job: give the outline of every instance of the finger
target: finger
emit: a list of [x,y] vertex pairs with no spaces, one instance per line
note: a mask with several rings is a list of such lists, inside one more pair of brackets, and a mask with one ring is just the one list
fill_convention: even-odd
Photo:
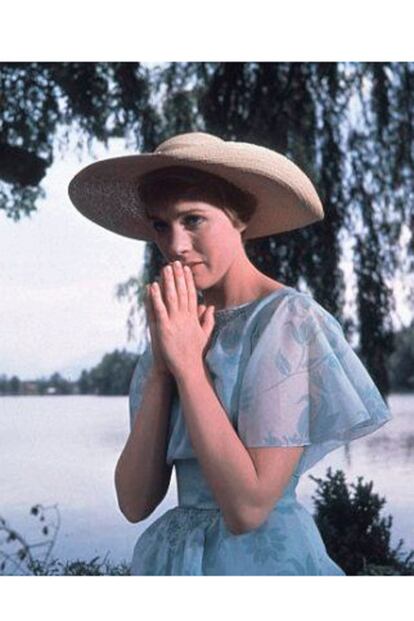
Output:
[[166,301],[167,287],[167,279],[166,275],[165,266],[161,269],[160,273],[159,280],[158,280],[161,290],[162,295],[164,300]]
[[151,338],[151,342],[153,342],[155,333],[157,329],[157,325],[154,311],[153,306],[151,290],[150,289],[151,285],[147,284],[146,287],[145,305],[147,316],[147,321],[150,333]]
[[214,327],[215,323],[215,318],[214,314],[215,308],[214,306],[209,306],[206,311],[203,317],[202,326],[203,330],[208,337],[211,333]]
[[151,285],[147,284],[145,288],[145,293],[144,300],[145,308],[147,315],[148,320],[150,323],[155,321],[154,313],[153,308],[151,292]]
[[188,266],[184,266],[184,272],[187,286],[188,304],[188,310],[193,313],[197,312],[198,300],[197,296],[197,292],[194,281],[193,275],[191,270]]
[[164,321],[168,318],[168,314],[167,309],[162,298],[160,285],[156,282],[151,284],[150,288],[151,294],[151,300],[153,305],[155,320],[156,322],[160,321]]
[[149,289],[150,285],[148,284],[146,285],[145,286],[145,290],[143,298],[144,300],[144,305],[147,316],[149,316],[150,310],[150,293]]
[[178,307],[183,310],[188,310],[188,300],[187,283],[183,269],[182,264],[178,261],[173,262],[173,269],[176,289],[177,295],[177,299]]
[[199,305],[198,306],[198,317],[200,322],[201,322],[203,315],[206,309],[206,305],[202,304],[201,304]]
[[163,282],[163,292],[165,300],[165,304],[167,312],[170,313],[178,308],[178,301],[177,294],[173,269],[170,264],[165,266],[162,270]]

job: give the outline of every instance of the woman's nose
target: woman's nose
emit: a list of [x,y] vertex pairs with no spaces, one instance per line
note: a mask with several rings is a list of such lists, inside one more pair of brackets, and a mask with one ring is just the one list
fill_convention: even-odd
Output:
[[171,234],[168,241],[167,255],[176,257],[177,256],[181,256],[191,249],[192,243],[189,233],[184,230],[177,228],[179,229],[172,229]]

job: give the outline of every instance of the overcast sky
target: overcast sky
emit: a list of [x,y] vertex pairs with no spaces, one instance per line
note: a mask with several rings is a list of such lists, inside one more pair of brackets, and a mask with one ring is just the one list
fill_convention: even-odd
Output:
[[[15,374],[24,379],[30,379],[60,371],[68,377],[77,377],[81,368],[88,367],[98,362],[104,354],[118,347],[137,351],[137,343],[127,342],[126,322],[129,306],[127,301],[118,301],[115,296],[115,286],[136,273],[142,266],[144,243],[128,239],[109,232],[86,219],[73,207],[67,195],[67,184],[79,169],[95,159],[85,155],[81,162],[70,150],[63,158],[58,158],[50,169],[42,184],[47,196],[45,200],[39,201],[37,213],[16,223],[9,219],[0,211],[0,258],[1,316],[0,373]],[[111,151],[95,147],[95,155],[101,159],[128,153],[119,141],[111,143]]]
[[[1,298],[0,307],[2,332],[0,346],[0,374],[17,375],[22,379],[35,379],[58,371],[69,378],[76,379],[83,368],[89,368],[99,362],[105,353],[124,347],[132,351],[139,350],[138,333],[135,342],[128,342],[126,322],[129,308],[128,302],[115,299],[115,286],[141,271],[145,243],[118,236],[94,224],[85,218],[72,206],[67,195],[67,185],[75,172],[95,159],[85,155],[81,162],[71,148],[64,157],[57,157],[43,183],[47,198],[39,202],[37,213],[16,223],[9,219],[0,210],[0,276]],[[95,158],[104,158],[127,154],[122,141],[111,141],[109,152],[102,147],[94,149]],[[402,300],[402,284],[397,282],[398,313],[401,320],[407,325],[412,314]],[[342,266],[351,285],[350,262],[343,262]]]

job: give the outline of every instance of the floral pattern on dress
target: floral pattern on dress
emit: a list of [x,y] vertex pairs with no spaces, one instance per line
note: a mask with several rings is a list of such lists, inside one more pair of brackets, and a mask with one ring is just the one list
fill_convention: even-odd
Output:
[[307,295],[286,296],[269,322],[263,329],[241,380],[237,426],[240,437],[246,447],[293,446],[305,446],[299,466],[300,474],[312,466],[328,452],[351,440],[373,431],[391,418],[389,410],[372,379],[346,340],[339,322]]
[[[310,296],[286,286],[254,304],[228,309],[218,315],[206,360],[216,392],[240,439],[247,446],[305,446],[295,472],[281,497],[261,526],[241,535],[232,534],[226,525],[192,449],[178,397],[173,398],[168,439],[167,463],[174,464],[181,504],[167,511],[146,528],[136,542],[131,569],[133,575],[328,575],[344,576],[344,572],[328,555],[314,519],[296,499],[295,488],[301,475],[329,451],[377,429],[391,418],[389,410],[368,373],[345,339],[339,322]],[[138,413],[144,383],[151,364],[151,348],[149,342],[135,367],[130,389],[130,418],[132,426]]]
[[270,527],[266,524],[254,531],[254,537],[251,533],[247,533],[243,542],[243,547],[247,554],[250,555],[254,563],[262,564],[271,559],[279,563],[286,549],[285,543],[286,537],[279,527]]

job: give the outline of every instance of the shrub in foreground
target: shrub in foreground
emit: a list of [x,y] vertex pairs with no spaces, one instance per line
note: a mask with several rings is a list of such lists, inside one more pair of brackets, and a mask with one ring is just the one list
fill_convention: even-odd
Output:
[[313,499],[316,510],[314,517],[330,556],[348,575],[414,575],[414,551],[404,555],[402,551],[404,540],[400,539],[395,549],[391,545],[391,529],[393,521],[392,516],[383,517],[379,514],[387,501],[373,491],[373,482],[363,483],[363,477],[358,477],[357,484],[352,483],[347,487],[344,472],[338,469],[334,474],[329,467],[325,480],[309,475],[318,485]]

